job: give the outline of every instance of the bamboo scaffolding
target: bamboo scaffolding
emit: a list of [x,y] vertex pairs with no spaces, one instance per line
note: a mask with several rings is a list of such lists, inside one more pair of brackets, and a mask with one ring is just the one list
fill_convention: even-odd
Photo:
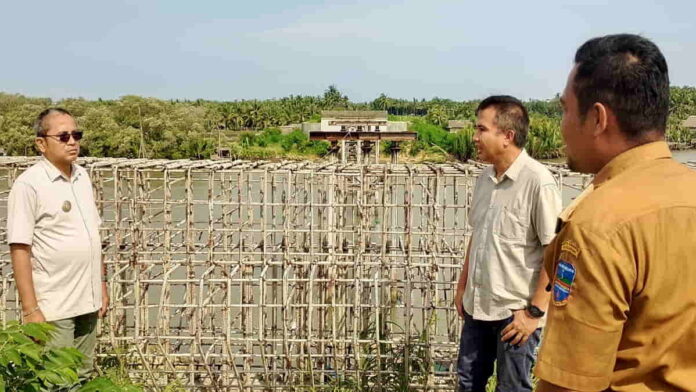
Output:
[[[101,232],[108,271],[112,310],[100,326],[99,355],[123,360],[132,377],[153,391],[176,383],[191,391],[277,391],[289,389],[327,390],[338,383],[349,381],[378,390],[399,375],[406,377],[410,390],[454,390],[459,332],[462,325],[451,303],[470,234],[466,225],[474,183],[483,166],[478,163],[425,165],[384,164],[362,165],[341,163],[155,160],[108,158],[82,158],[79,163],[89,169],[103,221]],[[21,310],[15,290],[6,238],[7,196],[16,176],[36,161],[36,157],[0,157],[0,324],[17,319]],[[577,194],[592,178],[572,173],[561,165],[548,165],[568,197]]]

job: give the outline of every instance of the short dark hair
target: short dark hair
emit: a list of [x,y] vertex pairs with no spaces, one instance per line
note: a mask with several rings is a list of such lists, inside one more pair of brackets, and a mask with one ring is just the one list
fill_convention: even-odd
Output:
[[632,140],[639,140],[648,132],[657,131],[664,135],[669,109],[669,85],[668,68],[665,58],[657,46],[651,41],[641,36],[630,34],[619,34],[594,38],[584,43],[577,51],[575,56],[576,70],[573,85],[582,120],[593,104],[598,102],[606,105],[614,112],[622,132]]
[[479,112],[492,106],[496,110],[495,121],[497,126],[502,130],[515,130],[514,143],[517,147],[524,148],[527,138],[529,127],[529,118],[527,110],[521,101],[514,97],[506,95],[500,95],[496,96],[491,96],[481,101],[475,112],[478,117]]
[[50,108],[46,109],[39,114],[36,119],[34,123],[33,128],[36,132],[36,136],[45,136],[47,131],[45,121],[45,119],[51,115],[56,114],[60,114],[67,115],[72,117],[72,114],[67,110],[59,107]]

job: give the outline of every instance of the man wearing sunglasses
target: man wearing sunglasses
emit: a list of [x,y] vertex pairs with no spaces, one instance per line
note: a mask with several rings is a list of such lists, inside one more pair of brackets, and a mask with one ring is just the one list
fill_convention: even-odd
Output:
[[102,260],[99,227],[101,220],[94,200],[91,180],[85,169],[75,164],[79,151],[82,132],[78,130],[74,119],[68,111],[60,108],[51,108],[40,113],[35,123],[36,146],[42,155],[41,159],[17,178],[9,194],[7,233],[15,279],[22,307],[23,323],[48,322],[57,327],[49,345],[54,347],[73,346],[87,356],[80,371],[80,379],[86,379],[91,373],[95,347],[97,317],[105,314],[109,304],[104,267]]

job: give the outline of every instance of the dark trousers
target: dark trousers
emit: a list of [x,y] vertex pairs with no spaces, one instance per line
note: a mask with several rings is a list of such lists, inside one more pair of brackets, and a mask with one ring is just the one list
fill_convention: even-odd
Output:
[[541,329],[537,329],[529,338],[525,344],[518,346],[513,346],[508,343],[501,342],[501,331],[512,321],[512,317],[497,321],[485,321],[475,320],[466,313],[460,341],[458,365],[459,392],[485,392],[487,383],[494,370],[494,364],[497,359],[497,383],[496,392],[531,392],[533,388],[530,377],[531,370],[535,362],[536,350],[540,340]]

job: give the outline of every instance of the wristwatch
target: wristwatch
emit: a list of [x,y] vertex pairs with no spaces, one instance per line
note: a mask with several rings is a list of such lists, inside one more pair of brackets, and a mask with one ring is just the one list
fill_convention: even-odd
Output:
[[529,304],[525,309],[529,315],[533,318],[537,318],[535,319],[541,318],[545,315],[545,314],[546,313],[536,306],[532,304]]

